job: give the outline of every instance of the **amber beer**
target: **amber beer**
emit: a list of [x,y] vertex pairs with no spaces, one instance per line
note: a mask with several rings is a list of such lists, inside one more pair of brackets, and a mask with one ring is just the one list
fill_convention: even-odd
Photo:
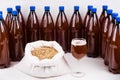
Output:
[[78,39],[80,38],[74,38],[73,40],[72,38],[71,47],[71,52],[74,57],[78,59],[83,58],[81,57],[85,56],[87,49],[86,40],[83,38]]

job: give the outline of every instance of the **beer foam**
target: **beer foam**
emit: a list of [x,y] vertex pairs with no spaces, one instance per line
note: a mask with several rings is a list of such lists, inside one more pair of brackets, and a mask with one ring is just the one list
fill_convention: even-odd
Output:
[[86,40],[72,40],[72,43],[71,44],[75,46],[79,46],[86,45]]

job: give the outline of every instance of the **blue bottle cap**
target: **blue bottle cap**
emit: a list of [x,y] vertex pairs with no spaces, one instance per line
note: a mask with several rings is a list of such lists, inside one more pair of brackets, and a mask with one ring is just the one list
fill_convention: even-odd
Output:
[[106,5],[101,6],[103,7],[103,10],[107,10],[108,6]]
[[44,7],[45,11],[49,11],[50,10],[50,6],[46,6]]
[[21,8],[21,6],[20,5],[16,5],[16,10],[20,10]]
[[0,14],[0,20],[4,19],[3,18],[2,14]]
[[30,10],[32,11],[35,11],[35,6],[30,6]]
[[116,18],[118,15],[118,13],[112,13],[112,18]]
[[15,9],[13,12],[12,10],[12,15],[15,16],[17,16],[18,13]]
[[74,6],[74,10],[77,11],[79,10],[79,6]]
[[12,8],[7,8],[7,12],[9,13],[12,13]]
[[0,10],[0,14],[3,14],[2,10],[1,12]]
[[120,17],[117,17],[116,20],[116,22],[120,23]]
[[88,5],[88,10],[90,10],[94,7],[92,5]]
[[108,9],[107,12],[107,14],[111,15],[113,11],[112,9]]
[[61,11],[64,11],[64,6],[59,6],[59,10]]
[[94,13],[96,13],[97,9],[98,8],[93,8],[90,10]]

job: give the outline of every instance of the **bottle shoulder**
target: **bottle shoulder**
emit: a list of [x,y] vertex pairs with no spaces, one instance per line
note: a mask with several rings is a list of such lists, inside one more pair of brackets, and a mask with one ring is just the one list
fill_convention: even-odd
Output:
[[119,42],[120,38],[120,25],[115,25],[114,29],[113,27],[113,32],[111,37],[111,41],[117,43],[115,42]]
[[79,28],[82,26],[82,20],[80,14],[76,13],[73,13],[73,14],[70,21],[70,27]]
[[68,24],[67,16],[66,16],[65,12],[59,12],[56,20],[56,23],[64,23]]
[[42,21],[41,19],[40,27],[43,28],[50,29],[50,30],[54,28],[54,24],[52,16],[49,14],[43,14]]
[[88,23],[87,27],[88,27],[89,32],[94,32],[99,33],[100,27],[98,19],[96,15],[91,15],[89,20]]
[[39,23],[38,18],[36,12],[30,12],[27,19],[27,23],[26,26],[34,25],[39,26]]

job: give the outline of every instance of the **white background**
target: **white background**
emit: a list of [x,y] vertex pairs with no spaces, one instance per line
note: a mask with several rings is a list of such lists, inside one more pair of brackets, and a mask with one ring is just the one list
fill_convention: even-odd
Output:
[[5,18],[7,10],[6,12],[6,8],[9,7],[13,7],[11,8],[15,9],[15,5],[21,5],[22,7],[22,12],[24,16],[25,20],[26,20],[29,13],[29,6],[31,5],[35,5],[36,7],[36,12],[38,16],[39,20],[41,20],[44,10],[44,6],[48,6],[47,5],[51,7],[51,13],[53,17],[53,18],[55,22],[58,12],[59,12],[58,7],[61,5],[65,6],[65,12],[67,16],[69,22],[71,17],[71,16],[73,12],[73,6],[75,5],[79,5],[80,7],[80,12],[83,19],[86,13],[88,4],[89,5],[92,5],[98,9],[97,12],[98,16],[98,18],[101,13],[102,9],[102,5],[107,4],[109,7],[109,9],[113,9],[115,11],[113,12],[118,12],[120,17],[120,0],[0,0],[0,10],[2,10],[4,14],[3,13],[4,17]]

